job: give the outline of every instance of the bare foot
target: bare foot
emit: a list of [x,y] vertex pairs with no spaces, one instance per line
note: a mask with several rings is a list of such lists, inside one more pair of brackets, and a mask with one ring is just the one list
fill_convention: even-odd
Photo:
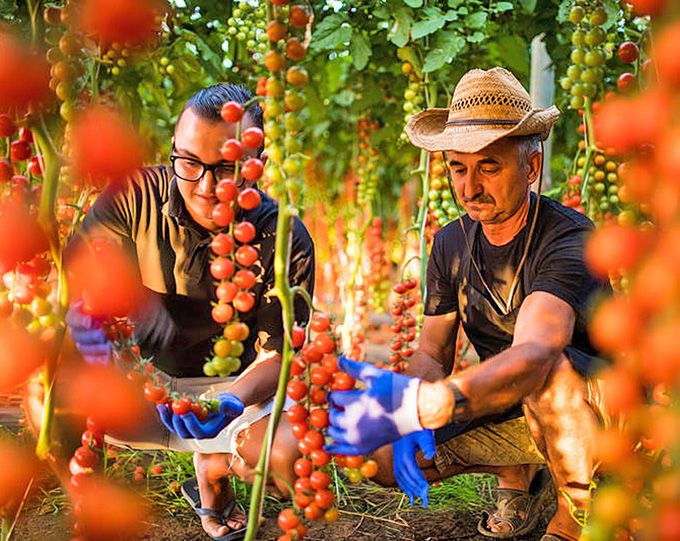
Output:
[[[202,508],[213,510],[221,514],[226,508],[228,504],[234,497],[228,476],[231,472],[228,467],[229,454],[208,454],[194,453],[194,459]],[[225,535],[231,530],[242,529],[246,524],[246,514],[235,506],[228,518],[225,525],[221,517],[206,515],[201,516],[202,527],[211,537],[219,537]]]

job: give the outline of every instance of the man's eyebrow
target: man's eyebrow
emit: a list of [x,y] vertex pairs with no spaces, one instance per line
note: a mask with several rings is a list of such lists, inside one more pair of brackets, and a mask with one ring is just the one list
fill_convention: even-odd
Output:
[[[187,157],[191,158],[197,161],[201,161],[197,155],[185,149],[175,147],[175,151],[181,153],[179,154],[187,155]],[[230,162],[226,160],[222,159],[215,163],[222,164],[233,164],[233,162]],[[209,165],[211,164],[206,164]]]
[[[491,157],[485,157],[487,158],[483,158],[476,163],[479,164],[489,164],[498,165],[501,163],[495,159]],[[451,160],[450,159],[449,164],[451,167],[455,167],[459,166],[464,167],[466,166],[462,163],[455,160]]]

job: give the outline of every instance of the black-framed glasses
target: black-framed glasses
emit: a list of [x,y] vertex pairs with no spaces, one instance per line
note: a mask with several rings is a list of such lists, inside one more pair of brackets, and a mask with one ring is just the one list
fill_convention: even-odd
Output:
[[216,181],[234,177],[234,163],[228,163],[207,164],[196,159],[172,154],[169,156],[174,174],[180,179],[191,182],[195,182],[201,179],[206,171],[211,171]]

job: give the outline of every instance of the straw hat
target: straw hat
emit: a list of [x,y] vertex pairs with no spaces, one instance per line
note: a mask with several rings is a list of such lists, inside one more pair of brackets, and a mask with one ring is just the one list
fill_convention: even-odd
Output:
[[547,109],[532,109],[530,96],[513,74],[503,68],[497,67],[487,71],[476,69],[467,72],[461,79],[455,88],[450,108],[433,108],[422,111],[413,116],[406,126],[406,132],[413,144],[430,152],[450,150],[466,153],[475,153],[503,137],[537,134],[542,141],[546,139],[560,112],[554,105]]

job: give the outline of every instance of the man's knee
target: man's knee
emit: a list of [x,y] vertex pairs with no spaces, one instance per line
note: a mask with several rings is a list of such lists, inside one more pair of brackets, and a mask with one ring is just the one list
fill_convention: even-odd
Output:
[[568,411],[581,404],[585,406],[586,390],[586,380],[576,372],[570,360],[563,352],[562,353],[552,361],[552,365],[543,385],[538,389],[524,398],[523,403],[533,414],[539,416],[544,413]]

